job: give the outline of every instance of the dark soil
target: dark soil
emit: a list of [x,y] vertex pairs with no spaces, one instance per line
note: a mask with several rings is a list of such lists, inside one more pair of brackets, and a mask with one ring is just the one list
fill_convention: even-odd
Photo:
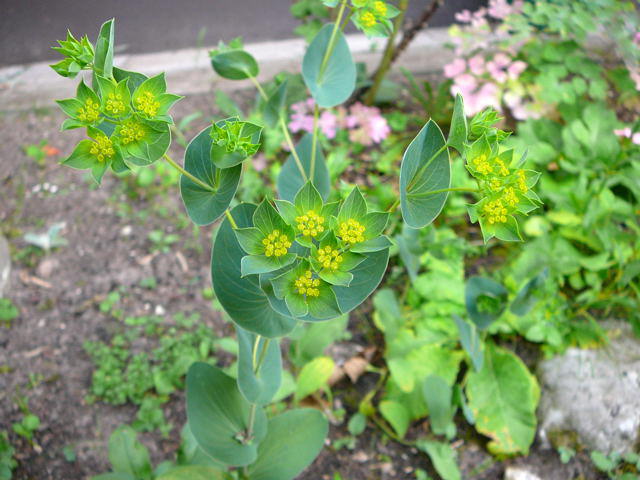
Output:
[[[5,373],[0,374],[0,429],[9,430],[19,463],[14,479],[83,479],[108,470],[107,438],[118,425],[132,422],[136,410],[133,405],[113,406],[99,402],[90,406],[85,400],[91,382],[92,364],[82,345],[86,340],[108,340],[123,324],[100,312],[98,304],[110,292],[122,286],[128,290],[122,304],[126,315],[150,313],[160,305],[167,315],[187,310],[200,312],[202,320],[220,335],[229,335],[232,330],[202,295],[203,288],[209,287],[209,249],[213,227],[201,228],[198,236],[186,221],[176,188],[170,189],[166,195],[128,197],[122,180],[107,173],[101,188],[93,188],[82,173],[58,165],[59,158],[69,153],[83,132],[57,132],[63,116],[53,110],[0,116],[0,225],[16,259],[26,247],[22,234],[42,231],[55,222],[67,222],[63,234],[70,244],[43,256],[29,255],[13,262],[8,295],[21,311],[9,328],[0,327],[0,366]],[[382,480],[415,478],[415,468],[422,468],[437,478],[425,454],[388,439],[376,428],[370,425],[352,450],[325,448],[313,465],[299,478],[332,480],[336,471],[346,480]],[[529,457],[498,461],[487,455],[482,439],[461,424],[459,440],[455,443],[465,479],[500,479],[508,465],[522,465],[546,480],[598,479],[585,456],[578,456],[563,466],[556,452],[535,444]],[[141,435],[141,439],[150,450],[155,463],[172,458],[179,442],[179,430],[184,421],[184,397],[177,393],[165,407],[166,416],[176,427],[167,440],[155,433]],[[11,432],[11,424],[22,416],[15,400],[18,394],[27,396],[30,409],[43,421],[32,446]],[[334,386],[336,407],[342,403],[350,414],[354,407],[346,399],[365,392],[372,380],[365,374],[354,387],[347,379]],[[187,98],[176,107],[178,118],[198,109],[205,114],[189,135],[206,125],[206,117],[215,113],[209,96]],[[152,253],[147,234],[152,228],[181,234],[181,240],[169,253]],[[46,140],[63,153],[49,157],[42,167],[26,156],[21,147]],[[331,427],[331,441],[348,435],[345,423]],[[137,286],[141,279],[155,276],[157,288],[144,290]],[[78,457],[73,462],[64,458],[63,447],[72,445]],[[415,426],[409,438],[427,429],[427,423]],[[43,183],[58,186],[55,193],[43,191]],[[365,342],[367,336],[354,331],[354,341]],[[41,375],[42,381],[30,385],[29,375]],[[173,158],[182,158],[178,145],[174,146]],[[141,211],[150,212],[145,219],[134,213]],[[359,312],[359,325],[368,311]]]

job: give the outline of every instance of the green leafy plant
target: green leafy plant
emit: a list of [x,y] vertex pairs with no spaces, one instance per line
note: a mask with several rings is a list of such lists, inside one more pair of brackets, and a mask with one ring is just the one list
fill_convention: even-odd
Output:
[[0,433],[0,479],[5,480],[11,480],[12,476],[12,472],[17,466],[17,462],[14,458],[15,450],[9,440],[8,433],[3,429]]
[[[183,167],[166,154],[170,141],[170,107],[180,97],[167,93],[163,74],[150,78],[113,67],[113,20],[106,22],[100,32],[95,57],[87,66],[93,70],[92,88],[80,82],[77,98],[59,102],[68,117],[66,128],[85,128],[90,139],[82,140],[63,164],[90,171],[98,184],[108,168],[120,173],[134,166],[146,166],[162,158],[181,173],[180,193],[188,215],[196,225],[209,225],[224,216],[215,236],[211,256],[211,273],[215,296],[235,326],[239,345],[237,379],[211,365],[197,360],[189,369],[186,377],[188,426],[200,450],[218,463],[219,477],[284,480],[294,478],[317,457],[328,431],[328,420],[316,409],[298,408],[269,417],[265,408],[276,394],[283,379],[280,340],[302,322],[313,324],[342,317],[361,305],[379,285],[387,268],[391,241],[385,234],[389,217],[399,210],[405,224],[415,229],[429,225],[439,215],[451,191],[479,194],[480,202],[470,206],[471,220],[478,221],[487,242],[493,236],[509,241],[520,240],[516,216],[525,215],[539,203],[531,190],[537,175],[521,169],[521,160],[512,165],[512,152],[501,147],[507,134],[493,126],[497,116],[486,110],[467,123],[462,97],[456,98],[448,139],[433,120],[429,120],[405,152],[400,169],[399,196],[387,209],[375,209],[356,185],[345,192],[333,189],[317,123],[320,109],[342,104],[354,93],[357,70],[343,33],[347,0],[324,2],[338,11],[334,23],[323,26],[311,42],[303,60],[302,77],[315,102],[313,131],[294,144],[285,120],[287,82],[282,82],[269,95],[257,80],[259,65],[237,39],[210,52],[212,67],[219,76],[234,80],[249,79],[256,87],[265,105],[265,121],[279,128],[291,152],[277,176],[277,199],[269,195],[258,204],[244,203],[232,206],[245,160],[257,152],[263,127],[237,118],[214,121],[187,145]],[[353,1],[352,21],[367,34],[388,34],[397,11],[386,2]],[[331,364],[321,356],[301,369],[296,390],[296,401],[321,387]],[[463,157],[479,188],[451,187],[450,147]],[[496,363],[511,360],[501,349],[486,347]],[[149,463],[141,457],[141,471],[127,472],[148,479]],[[392,403],[386,411],[397,412]],[[126,449],[139,450],[134,444]]]
[[19,311],[10,299],[6,298],[0,298],[0,323],[9,328],[11,325],[12,320],[13,320],[19,316]]

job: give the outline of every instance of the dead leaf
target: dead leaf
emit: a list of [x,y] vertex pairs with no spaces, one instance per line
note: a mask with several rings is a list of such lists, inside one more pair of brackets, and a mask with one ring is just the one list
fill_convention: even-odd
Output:
[[346,361],[342,367],[347,376],[349,377],[352,383],[356,383],[360,376],[365,372],[367,367],[369,363],[366,359],[359,356],[356,356]]
[[50,289],[52,288],[52,285],[48,282],[37,277],[29,275],[26,271],[23,270],[19,272],[19,277],[21,281],[25,284],[32,284],[43,288]]

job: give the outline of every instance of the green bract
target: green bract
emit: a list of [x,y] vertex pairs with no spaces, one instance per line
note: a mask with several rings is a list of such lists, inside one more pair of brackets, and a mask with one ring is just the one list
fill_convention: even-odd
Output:
[[354,25],[369,37],[386,37],[390,35],[393,30],[393,23],[389,20],[399,15],[400,10],[391,4],[381,0],[352,0],[353,7],[356,7],[352,19]]
[[112,164],[122,162],[122,155],[118,146],[114,144],[113,140],[96,128],[88,127],[87,132],[89,136],[92,140],[81,140],[69,157],[68,157],[60,163],[76,169],[90,169],[93,177],[99,185],[105,172]]
[[210,135],[212,139],[211,152],[211,160],[218,168],[228,168],[237,165],[247,158],[255,154],[260,146],[260,138],[262,130],[260,126],[247,122],[240,121],[236,118],[219,121],[213,124]]
[[228,45],[221,42],[217,49],[210,52],[212,66],[219,75],[225,78],[233,80],[240,80],[258,76],[259,68],[255,59],[247,52],[243,50],[243,40],[239,37],[231,41]]
[[168,111],[173,105],[173,104],[182,98],[182,96],[166,93],[166,82],[163,73],[142,82],[134,92],[132,98],[133,107],[137,114],[147,119],[161,121],[172,124],[174,120],[168,115]]
[[58,41],[59,46],[51,48],[66,57],[61,61],[51,66],[52,69],[62,76],[74,78],[80,71],[88,67],[94,61],[94,50],[93,46],[86,35],[79,41],[72,35],[70,31],[67,31],[67,36],[66,40]]
[[81,80],[77,87],[76,98],[56,101],[65,114],[70,117],[64,121],[61,129],[64,130],[89,126],[95,126],[102,122],[100,107],[100,100],[97,94]]

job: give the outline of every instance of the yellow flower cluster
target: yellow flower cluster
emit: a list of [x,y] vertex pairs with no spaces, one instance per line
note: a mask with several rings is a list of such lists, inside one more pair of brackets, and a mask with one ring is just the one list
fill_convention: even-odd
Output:
[[360,17],[360,23],[366,28],[370,28],[376,25],[377,21],[375,16],[370,12],[364,12]]
[[141,111],[149,117],[155,117],[157,114],[160,107],[160,102],[155,99],[154,95],[150,92],[146,91],[139,96],[136,100],[136,108]]
[[100,136],[92,146],[90,150],[90,153],[95,156],[98,161],[102,162],[110,158],[114,155],[115,151],[112,143],[110,139],[105,136]]
[[501,199],[503,202],[512,207],[515,207],[518,203],[519,201],[517,196],[513,187],[508,187],[503,190],[503,191]]
[[381,1],[375,1],[373,5],[373,8],[376,14],[383,17],[387,14],[387,6],[385,2]]
[[318,297],[320,292],[319,290],[320,280],[316,278],[312,278],[312,274],[311,270],[307,270],[306,272],[295,280],[295,284],[296,292],[301,295],[306,295],[310,297]]
[[526,193],[528,190],[528,188],[526,180],[525,171],[521,169],[517,171],[518,183],[518,188],[522,193]]
[[329,270],[336,271],[344,260],[338,249],[335,249],[328,245],[318,250],[318,260],[323,267],[324,268]]
[[473,165],[478,172],[485,175],[492,173],[493,169],[490,163],[486,154],[482,154],[472,160]]
[[265,248],[265,256],[269,257],[273,256],[278,257],[285,255],[288,251],[292,244],[290,240],[286,235],[281,233],[278,229],[275,229],[261,241]]
[[496,167],[497,173],[503,176],[508,176],[510,172],[509,171],[503,160],[502,160],[498,158],[494,161],[496,162]]
[[487,218],[490,224],[499,223],[506,223],[507,219],[507,210],[504,206],[501,200],[493,200],[484,205],[482,212]]
[[84,106],[79,108],[78,113],[78,117],[81,121],[90,123],[94,123],[98,120],[99,116],[99,104],[90,99],[87,99]]
[[297,227],[300,232],[303,236],[308,237],[315,237],[321,233],[325,231],[324,225],[325,219],[312,210],[308,210],[306,214],[296,217]]
[[145,135],[145,131],[143,126],[140,123],[130,120],[122,124],[119,128],[118,133],[121,138],[122,143],[125,145],[143,139]]
[[112,116],[118,116],[125,111],[126,107],[122,94],[118,93],[110,92],[107,96],[105,108],[108,113]]
[[365,227],[357,221],[353,219],[349,219],[348,221],[341,223],[338,232],[338,236],[345,242],[352,244],[358,243],[364,241],[364,237]]

